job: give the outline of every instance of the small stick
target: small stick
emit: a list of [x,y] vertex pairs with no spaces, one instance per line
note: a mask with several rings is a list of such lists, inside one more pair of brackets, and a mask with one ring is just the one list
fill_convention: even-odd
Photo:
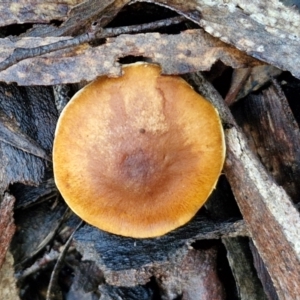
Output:
[[65,245],[63,250],[58,258],[53,270],[51,276],[47,292],[46,300],[56,299],[56,292],[54,289],[58,278],[59,272],[61,269],[62,265],[64,261],[65,256],[70,245],[73,239],[73,237],[76,231],[80,228],[83,223],[83,221],[80,221],[67,241]]

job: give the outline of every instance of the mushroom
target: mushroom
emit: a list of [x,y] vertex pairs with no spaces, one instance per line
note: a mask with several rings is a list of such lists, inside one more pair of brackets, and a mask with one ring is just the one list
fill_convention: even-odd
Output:
[[224,136],[219,116],[215,108],[205,99],[198,94],[179,76],[162,76],[160,66],[146,63],[136,63],[123,67],[123,76],[116,78],[100,77],[77,92],[64,109],[58,121],[54,142],[53,159],[55,182],[63,197],[71,209],[87,223],[114,234],[138,238],[144,238],[160,236],[187,223],[205,202],[215,187],[223,165],[225,154]]

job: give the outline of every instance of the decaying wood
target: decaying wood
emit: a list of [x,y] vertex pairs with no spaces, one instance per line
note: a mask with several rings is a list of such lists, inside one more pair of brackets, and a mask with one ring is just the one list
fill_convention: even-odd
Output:
[[[115,76],[121,74],[118,59],[128,55],[143,56],[161,64],[165,74],[181,74],[209,69],[218,60],[234,68],[248,67],[260,64],[257,60],[248,57],[236,49],[240,49],[255,57],[290,71],[300,79],[299,62],[300,41],[298,12],[276,0],[272,1],[267,0],[250,2],[238,0],[231,1],[181,0],[147,0],[170,8],[197,24],[216,37],[236,47],[231,47],[199,30],[191,30],[175,35],[165,35],[154,33],[121,36],[107,39],[105,44],[98,46],[87,45],[87,41],[105,36],[91,36],[94,24],[100,28],[110,22],[129,0],[87,0],[43,1],[35,0],[35,10],[28,9],[34,4],[26,2],[28,12],[22,10],[23,1],[0,4],[0,15],[3,11],[2,25],[31,22],[43,22],[44,26],[35,26],[19,38],[0,40],[1,47],[0,58],[2,62],[16,49],[43,45],[55,42],[66,44],[66,35],[77,36],[86,32],[88,39],[79,41],[80,46],[54,52],[41,57],[27,59],[0,73],[0,81],[15,82],[21,85],[50,85],[91,80],[100,75]],[[258,114],[263,131],[268,127],[271,133],[276,130],[277,139],[270,149],[265,143],[267,139],[256,132],[255,144],[251,151],[230,113],[214,91],[202,84],[202,89],[208,96],[218,100],[215,104],[219,109],[226,127],[228,154],[225,171],[253,240],[270,274],[279,297],[283,299],[297,299],[299,293],[300,259],[300,244],[298,240],[300,229],[299,215],[281,186],[295,199],[299,197],[297,160],[299,155],[297,148],[287,141],[299,139],[299,129],[291,119],[290,112],[283,96],[276,86],[272,86],[261,96],[249,96],[250,100],[265,99]],[[135,291],[137,300],[152,295],[146,287],[130,287],[148,282],[153,277],[160,278],[161,289],[167,293],[173,290],[176,267],[186,265],[194,272],[179,275],[183,299],[190,299],[189,294],[196,285],[194,281],[202,276],[199,268],[201,252],[189,249],[195,240],[223,237],[229,255],[234,258],[231,265],[234,271],[241,247],[232,248],[235,241],[227,237],[248,235],[244,221],[213,222],[201,220],[186,227],[192,235],[187,237],[184,231],[154,241],[121,240],[85,225],[74,239],[84,258],[95,261],[95,268],[103,270],[107,283],[100,286],[100,292],[108,297],[121,297],[124,289]],[[4,105],[9,102],[12,107],[21,103],[11,94],[22,94],[15,86],[1,86],[0,108],[5,112],[4,118],[0,118],[0,125],[6,125],[7,136],[0,141],[0,157],[4,159],[0,169],[0,192],[13,182],[38,183],[44,177],[45,162],[35,156],[47,158],[52,148],[53,125],[58,114],[48,111],[54,107],[50,89],[33,90],[39,98],[33,101],[32,114],[23,117],[24,106],[14,110]],[[27,227],[28,240],[24,247],[16,257],[21,262],[36,254],[53,236],[60,223],[52,220],[53,227],[46,229],[42,236],[34,241],[30,240],[34,235]],[[55,217],[55,204],[46,218],[42,213],[37,216],[39,224]],[[253,152],[255,148],[277,183],[269,176]],[[252,281],[250,287],[242,296],[252,291],[255,299],[262,295]],[[275,152],[276,144],[282,146],[282,152],[279,158],[270,159],[270,150]],[[239,272],[238,282],[249,265],[248,261]],[[47,25],[51,20],[62,21],[61,26]],[[45,90],[50,104],[43,106]],[[188,259],[192,257],[198,263],[192,266]],[[36,56],[48,52],[52,45],[44,52],[36,51]],[[40,125],[44,119],[50,122],[44,126]],[[59,219],[64,210],[58,207]],[[26,150],[26,155],[14,152]],[[272,115],[276,104],[277,115]],[[125,286],[120,289],[111,285]],[[185,290],[183,284],[185,274]]]
[[99,291],[101,295],[99,299],[100,300],[110,300],[121,299],[140,300],[146,300],[151,299],[155,296],[153,292],[150,288],[146,286],[124,287],[118,287],[106,284],[103,284],[98,287],[98,293]]
[[[88,261],[81,261],[78,267],[75,271],[73,284],[67,294],[67,298],[72,299],[91,299],[96,298],[97,294],[99,297],[99,289],[101,289],[101,295],[99,300],[104,299],[102,300],[108,299],[113,296],[109,292],[109,290],[106,294],[107,288],[106,290],[105,280],[102,271],[96,266],[94,262]],[[95,294],[95,298],[91,296]],[[142,300],[142,297],[138,300]]]
[[269,300],[279,300],[278,296],[275,289],[272,281],[263,261],[262,260],[257,250],[252,241],[249,242],[249,243],[252,254],[253,259],[253,263],[264,289],[264,291],[268,299]]
[[199,88],[202,94],[212,101],[218,109],[223,120],[227,127],[226,134],[227,156],[224,168],[224,172],[229,181],[236,199],[255,244],[269,272],[279,297],[283,299],[297,299],[300,287],[298,279],[300,275],[300,245],[299,241],[300,223],[299,213],[293,205],[291,200],[284,190],[274,182],[261,163],[249,148],[245,137],[235,122],[229,110],[225,105],[223,100],[209,83],[199,74],[192,76],[193,80]]
[[241,221],[232,222],[228,221],[224,222],[220,222],[213,221],[199,213],[198,213],[194,219],[185,226],[173,231],[168,234],[161,237],[149,239],[140,239],[126,238],[108,233],[94,228],[93,226],[86,225],[79,229],[74,238],[77,250],[82,254],[84,260],[94,261],[98,267],[102,270],[107,283],[116,286],[133,286],[146,284],[152,276],[165,273],[169,270],[176,267],[186,255],[194,241],[204,239],[215,239],[223,236],[230,237],[247,234]]
[[[37,186],[31,186],[20,184],[15,185],[10,189],[14,196],[16,197],[17,201],[15,204],[15,209],[26,209],[34,205],[47,201],[52,201],[57,199],[58,193],[53,178],[48,178],[50,179],[45,180]],[[46,174],[49,176],[51,174]]]
[[[297,77],[300,78],[300,72],[297,66],[299,61],[300,37],[299,32],[300,16],[299,11],[288,6],[277,0],[271,2],[267,0],[250,2],[239,0],[231,1],[227,3],[222,0],[209,1],[205,0],[194,0],[190,1],[180,0],[146,0],[167,7],[185,16],[202,27],[211,34],[227,43],[229,43],[253,56],[276,66],[284,70],[288,70]],[[124,5],[128,4],[130,0],[120,0],[116,1],[110,0],[103,1],[90,0],[86,1],[80,1],[80,4],[73,8],[73,2],[66,6],[63,16],[59,11],[59,1],[52,6],[57,6],[57,17],[54,16],[51,9],[43,14],[44,18],[49,22],[54,19],[61,20],[65,20],[60,27],[49,26],[32,34],[31,36],[54,36],[71,35],[82,30],[87,31],[93,22],[98,21],[101,26],[106,25]],[[40,15],[40,9],[31,11],[31,18],[25,15],[20,22],[31,22]],[[0,10],[6,9],[12,15],[17,12],[21,13],[22,10],[13,6],[7,6],[5,3],[0,6]],[[11,22],[9,17],[6,24]],[[3,14],[4,17],[9,14]]]
[[253,261],[252,257],[251,252],[248,245],[248,239],[238,237],[229,239],[223,238],[222,241],[226,248],[228,261],[231,267],[237,286],[239,299],[243,300],[258,299],[262,300],[266,299],[264,291],[261,283],[256,274],[256,271],[253,265]]
[[241,0],[229,1],[217,0],[213,1],[207,0],[193,0],[189,1],[181,0],[147,0],[147,2],[157,3],[170,8],[185,16],[201,26],[209,33],[225,42],[230,44],[256,58],[269,63],[281,69],[290,71],[295,77],[300,78],[300,69],[298,68],[300,47],[300,33],[299,29],[300,21],[300,15],[299,11],[284,5],[278,0],[270,1],[266,0],[246,1]]
[[16,279],[14,276],[14,260],[12,254],[8,251],[6,254],[4,262],[2,266],[2,268],[0,268],[0,299],[11,300],[20,300],[19,295],[18,297],[19,292],[16,285]]
[[280,186],[282,186],[292,199],[297,203],[300,196],[300,168],[299,164],[300,158],[300,132],[299,127],[293,115],[286,98],[279,85],[275,81],[272,85],[260,93],[255,95],[253,94],[246,98],[241,105],[237,105],[233,111],[236,118],[246,135],[250,143],[251,149],[258,154],[262,163]]
[[1,268],[4,260],[12,238],[16,228],[15,227],[13,215],[13,210],[15,199],[12,195],[5,193],[3,199],[0,194],[0,233],[1,231],[0,238],[0,270]]
[[0,62],[0,71],[2,71],[25,59],[32,58],[56,51],[78,46],[86,43],[94,41],[96,39],[104,39],[112,36],[116,36],[122,34],[133,33],[140,32],[148,30],[153,30],[161,27],[165,27],[178,24],[182,22],[185,18],[182,16],[179,16],[168,19],[154,22],[138,25],[128,26],[113,28],[106,28],[104,29],[98,25],[92,27],[91,31],[78,36],[73,38],[65,39],[59,39],[58,41],[48,44],[44,44],[34,47],[23,47],[15,48],[11,54],[6,58]]
[[[251,256],[251,252],[248,245],[248,238],[246,237],[236,236],[238,237],[222,237],[222,242],[226,250],[226,253],[230,267],[236,283],[236,290],[237,295],[240,300],[264,299],[264,292],[260,281],[253,266],[253,260]],[[239,214],[236,202],[231,192],[230,187],[226,179],[221,176],[218,183],[217,189],[222,188],[223,192],[222,193],[223,197],[218,198],[216,197],[206,202],[205,206],[211,216],[216,219],[223,220],[229,219]]]
[[240,68],[233,72],[231,80],[231,83],[230,88],[224,100],[227,105],[229,106],[234,103],[237,99],[238,95],[246,82],[249,78],[249,76],[251,72],[251,68]]
[[[176,35],[168,35],[156,33],[151,33],[131,35],[122,35],[115,38],[107,38],[107,42],[103,45],[96,47],[92,47],[86,44],[70,49],[57,51],[40,57],[31,58],[21,61],[0,73],[0,80],[7,82],[16,82],[20,85],[48,85],[79,82],[83,80],[90,81],[101,75],[116,76],[121,76],[121,67],[117,59],[130,55],[137,56],[143,56],[161,65],[163,74],[180,74],[192,72],[199,70],[209,70],[214,63],[219,60],[226,65],[236,68],[259,65],[260,62],[231,47],[206,33],[202,30],[188,30]],[[2,64],[18,48],[32,48],[47,44],[64,42],[65,38],[56,38],[24,38],[15,42],[5,39],[0,40],[0,50],[2,45],[4,46],[0,52],[0,59]],[[27,75],[30,69],[30,76]],[[189,45],[188,50],[185,45]]]
[[[35,26],[24,35],[26,36],[45,37],[49,36],[56,37],[60,36],[77,35],[90,29],[92,23],[97,21],[102,28],[115,17],[115,16],[129,0],[104,0],[100,1],[96,0],[89,0],[85,1],[81,0],[70,0],[64,1],[58,0],[55,2],[35,1],[31,2],[22,0],[17,3],[13,2],[12,5],[0,4],[0,12],[3,11],[2,25],[6,25],[16,23],[15,17],[17,17],[20,23],[30,23],[34,22],[39,23],[49,23],[54,20],[64,22],[59,26],[49,25],[39,26]],[[26,7],[26,11],[30,11],[29,14],[24,13],[24,7]],[[33,6],[32,10],[29,6]]]
[[263,65],[261,66],[257,66],[252,68],[238,69],[234,70],[232,75],[231,84],[230,88],[225,98],[225,101],[228,106],[232,105],[233,103],[242,98],[243,98],[252,92],[257,90],[261,88],[272,80],[272,78],[279,76],[283,72],[276,67],[269,65]]
[[82,0],[65,0],[49,1],[40,0],[34,1],[22,0],[17,1],[13,1],[7,2],[2,1],[0,8],[0,13],[1,17],[0,22],[0,26],[4,26],[17,23],[44,23],[49,22],[52,20],[65,20],[69,11],[76,5],[82,2]]
[[169,269],[167,273],[157,275],[157,280],[161,293],[161,300],[177,299],[180,295],[182,300],[192,300],[196,299],[207,300],[225,300],[226,298],[223,286],[218,277],[216,261],[217,259],[217,252],[215,248],[204,249],[199,250],[191,249],[182,260],[175,268]]

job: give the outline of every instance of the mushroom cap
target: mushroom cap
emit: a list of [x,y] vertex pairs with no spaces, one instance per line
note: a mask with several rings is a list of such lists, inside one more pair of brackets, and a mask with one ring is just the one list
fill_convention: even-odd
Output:
[[196,213],[208,198],[215,186],[221,171],[225,156],[225,147],[223,130],[217,111],[209,102],[198,94],[179,76],[162,76],[158,65],[143,63],[136,63],[123,67],[123,76],[116,78],[100,77],[79,91],[70,101],[64,109],[59,119],[55,134],[53,155],[54,175],[56,184],[63,197],[71,209],[86,222],[101,229],[118,235],[142,238],[160,236],[188,222]]

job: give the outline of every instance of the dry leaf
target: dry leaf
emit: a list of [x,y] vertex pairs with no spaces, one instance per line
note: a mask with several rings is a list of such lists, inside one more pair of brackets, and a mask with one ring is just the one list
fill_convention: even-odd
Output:
[[46,201],[33,207],[23,210],[17,210],[15,214],[17,229],[11,243],[11,250],[17,265],[23,263],[35,255],[48,244],[55,234],[57,230],[63,221],[63,217],[67,210],[66,206],[64,202],[59,202],[55,203],[55,199],[51,201]]
[[1,113],[0,122],[0,162],[0,191],[5,190],[9,184],[16,182],[21,182],[29,184],[37,184],[43,179],[46,167],[50,162],[39,157],[46,155],[49,158],[52,149],[52,145],[55,127],[57,119],[57,113],[53,99],[52,89],[45,87],[18,87],[12,83],[12,85],[0,84],[0,109]]

